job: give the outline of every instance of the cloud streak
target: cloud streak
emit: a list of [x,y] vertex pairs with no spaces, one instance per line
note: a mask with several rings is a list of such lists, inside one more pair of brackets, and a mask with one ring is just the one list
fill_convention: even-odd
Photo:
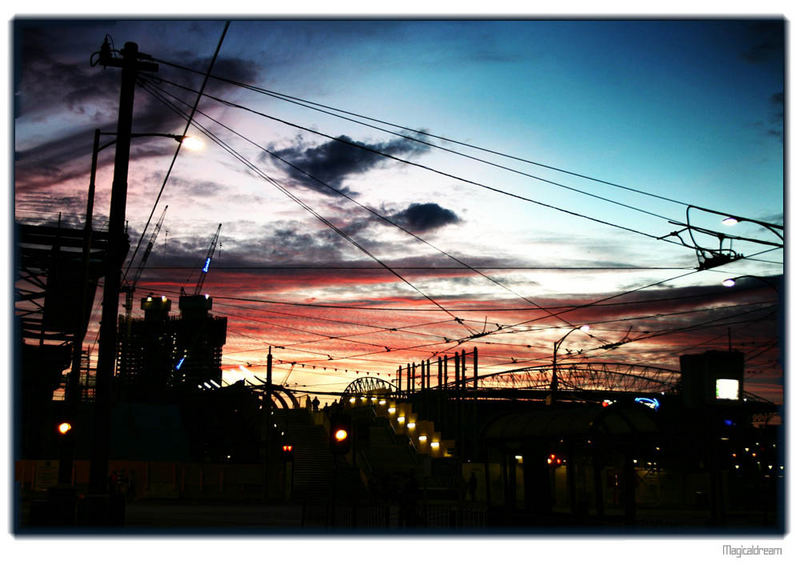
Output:
[[278,156],[295,167],[291,167],[282,162],[278,162],[286,174],[296,181],[304,184],[324,194],[333,195],[338,193],[326,186],[332,186],[344,194],[358,195],[349,188],[343,185],[346,179],[352,176],[366,173],[384,165],[391,160],[388,156],[396,156],[408,159],[416,157],[427,152],[429,148],[419,143],[400,137],[384,142],[372,144],[354,139],[346,135],[341,135],[335,139],[316,146],[311,146],[301,143],[275,151]]

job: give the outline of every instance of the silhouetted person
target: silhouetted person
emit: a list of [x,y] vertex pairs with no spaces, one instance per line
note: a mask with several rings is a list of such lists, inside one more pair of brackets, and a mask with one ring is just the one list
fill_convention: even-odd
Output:
[[320,402],[319,401],[317,397],[315,396],[312,402],[312,406],[314,411],[316,412],[318,411]]

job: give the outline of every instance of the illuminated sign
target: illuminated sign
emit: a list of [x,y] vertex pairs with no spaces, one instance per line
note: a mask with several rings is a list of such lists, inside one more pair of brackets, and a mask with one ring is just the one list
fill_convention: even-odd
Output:
[[718,378],[715,383],[715,389],[716,399],[731,400],[739,400],[739,380],[733,379],[728,379]]
[[211,260],[210,256],[209,258],[206,259],[205,264],[202,270],[202,272],[207,273],[209,269]]

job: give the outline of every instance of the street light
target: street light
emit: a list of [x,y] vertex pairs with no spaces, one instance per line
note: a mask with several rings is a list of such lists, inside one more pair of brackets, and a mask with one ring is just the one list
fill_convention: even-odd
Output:
[[552,377],[550,389],[552,398],[555,398],[555,394],[558,390],[557,359],[557,354],[559,349],[566,338],[572,333],[578,330],[583,332],[587,332],[591,329],[589,325],[585,325],[578,327],[574,327],[561,337],[558,341],[554,342],[553,355]]
[[[89,185],[87,198],[82,255],[82,264],[83,274],[81,295],[79,301],[79,312],[80,318],[76,325],[74,332],[72,360],[72,369],[67,381],[65,392],[65,404],[70,415],[76,415],[80,399],[80,364],[83,342],[86,330],[82,320],[86,310],[88,291],[89,271],[92,241],[92,228],[98,157],[101,151],[113,145],[117,142],[116,138],[104,144],[100,144],[101,136],[118,136],[113,132],[103,132],[99,129],[95,129],[94,133]],[[71,447],[64,445],[60,463],[59,476],[59,483],[68,483],[71,477],[71,473],[74,451]],[[130,138],[145,137],[164,137],[171,138],[180,143],[187,143],[191,137],[182,135],[155,133],[130,133]],[[196,145],[188,144],[187,148],[196,148]]]
[[[127,248],[124,227],[127,190],[127,178],[130,155],[130,143],[132,138],[152,137],[166,137],[182,143],[187,139],[182,135],[155,133],[131,133],[134,72],[131,76],[124,68],[120,107],[120,116],[116,133],[105,133],[95,129],[86,222],[84,246],[84,267],[88,274],[88,259],[91,242],[91,222],[94,198],[98,154],[105,148],[116,145],[109,217],[108,246],[104,282],[97,367],[95,385],[95,424],[90,477],[90,491],[95,494],[105,494],[110,440],[111,404],[111,384],[117,352],[117,321],[123,257]],[[79,388],[78,366],[74,366],[74,377],[70,377],[71,405],[77,405],[76,392]],[[113,135],[116,139],[100,146],[100,135]],[[125,44],[135,62],[136,45]],[[79,361],[81,343],[76,342],[75,349],[78,353],[74,361]],[[86,289],[81,302],[86,303]]]
[[[737,277],[727,278],[720,283],[725,287],[730,288],[736,286],[738,280],[747,278],[759,280],[777,292],[778,290],[778,285],[772,282],[766,278],[754,275],[742,275]],[[777,277],[778,281],[781,277]]]

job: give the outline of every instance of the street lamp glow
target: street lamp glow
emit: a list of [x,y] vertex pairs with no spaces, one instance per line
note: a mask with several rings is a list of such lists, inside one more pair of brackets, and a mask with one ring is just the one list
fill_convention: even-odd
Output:
[[190,150],[195,151],[200,150],[205,146],[201,138],[194,136],[188,135],[182,138],[182,146]]

